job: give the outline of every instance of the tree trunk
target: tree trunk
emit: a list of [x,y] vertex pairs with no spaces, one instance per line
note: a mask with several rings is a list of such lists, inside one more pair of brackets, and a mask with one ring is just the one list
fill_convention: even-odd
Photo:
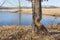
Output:
[[33,23],[34,31],[38,33],[38,32],[43,31],[45,33],[49,32],[47,30],[40,22],[42,18],[42,13],[41,4],[41,0],[32,0],[32,7],[33,15],[32,13],[33,17]]

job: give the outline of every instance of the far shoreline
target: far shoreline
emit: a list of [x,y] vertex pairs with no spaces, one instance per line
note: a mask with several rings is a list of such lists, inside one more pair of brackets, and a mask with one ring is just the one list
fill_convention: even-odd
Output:
[[[60,18],[60,8],[42,8],[42,15],[46,15],[53,16],[59,16]],[[32,14],[32,9],[30,8],[22,8],[20,13],[27,14]],[[7,12],[18,13],[18,9],[0,9],[0,12]]]

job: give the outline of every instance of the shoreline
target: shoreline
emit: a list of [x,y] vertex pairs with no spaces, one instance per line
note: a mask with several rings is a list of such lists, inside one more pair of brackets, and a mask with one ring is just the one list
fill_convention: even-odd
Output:
[[[59,16],[60,18],[60,8],[42,8],[42,15],[46,15],[53,16]],[[21,12],[21,13],[26,14],[32,14],[32,9],[31,8],[25,9],[27,8],[23,9],[22,7]],[[6,12],[18,13],[18,9],[1,9],[0,12],[2,11],[3,13],[3,11]]]

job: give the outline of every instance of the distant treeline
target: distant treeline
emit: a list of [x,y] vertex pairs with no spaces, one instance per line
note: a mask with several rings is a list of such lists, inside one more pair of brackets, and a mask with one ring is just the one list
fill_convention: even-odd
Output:
[[[18,7],[0,7],[0,9],[16,9],[20,7]],[[24,8],[28,9],[29,8],[30,9],[32,7],[21,7],[19,8]]]
[[[20,8],[18,7],[0,7],[0,9],[15,9]],[[44,6],[44,7],[41,8],[60,8],[60,7],[52,6],[47,6],[49,7]],[[33,7],[31,7],[21,7],[22,8],[29,9]]]
[[43,7],[41,8],[60,8],[60,7],[54,6],[45,6]]

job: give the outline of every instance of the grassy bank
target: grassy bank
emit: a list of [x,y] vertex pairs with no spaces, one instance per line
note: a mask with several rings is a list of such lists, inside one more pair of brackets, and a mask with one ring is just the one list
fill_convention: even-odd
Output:
[[[42,14],[44,15],[55,16],[60,16],[60,8],[42,8]],[[22,9],[22,11],[20,12],[25,13],[32,14],[32,9]]]
[[17,26],[13,25],[11,26],[1,26],[0,29],[0,40],[59,40],[60,38],[60,29],[55,28],[57,29],[53,28],[55,29],[47,28],[49,32],[51,35],[38,34],[38,36],[35,32],[34,34],[33,27],[29,26]]
[[[42,8],[42,14],[45,15],[57,16],[60,16],[60,8]],[[32,8],[22,8],[21,11],[21,13],[32,14]],[[6,11],[11,12],[18,12],[18,9],[0,9],[0,11],[5,11],[8,12]]]

